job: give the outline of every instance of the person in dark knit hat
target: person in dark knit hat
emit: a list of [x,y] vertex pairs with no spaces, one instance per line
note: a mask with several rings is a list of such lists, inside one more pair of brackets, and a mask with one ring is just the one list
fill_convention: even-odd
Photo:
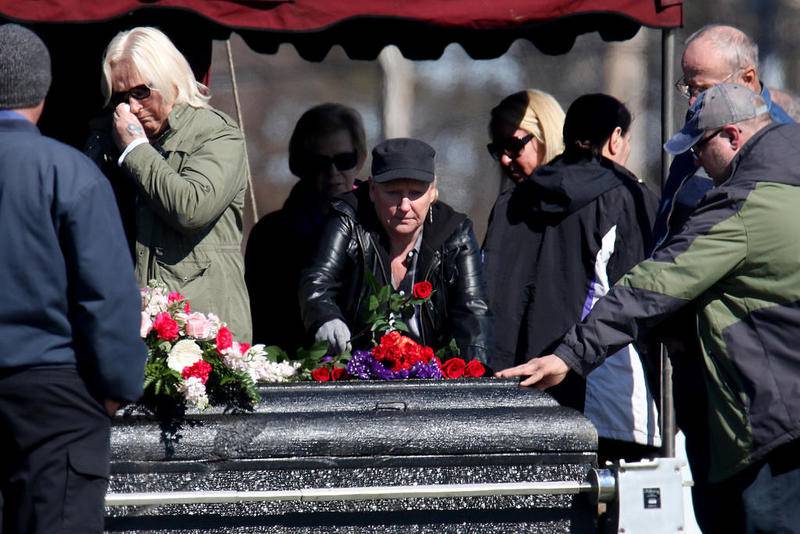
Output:
[[109,475],[110,419],[122,402],[137,400],[142,391],[146,350],[139,336],[140,298],[110,184],[90,160],[72,148],[41,135],[36,126],[51,82],[50,59],[46,46],[33,32],[15,24],[0,25],[0,251],[0,395],[0,514],[3,533],[103,532],[103,500]]

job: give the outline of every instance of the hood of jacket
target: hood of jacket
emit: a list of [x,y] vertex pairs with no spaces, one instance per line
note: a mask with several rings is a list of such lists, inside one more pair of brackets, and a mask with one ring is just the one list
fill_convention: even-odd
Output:
[[560,219],[579,210],[606,192],[623,184],[627,180],[639,181],[630,171],[606,158],[574,161],[565,160],[564,156],[560,156],[539,169],[527,179],[517,186],[511,198],[511,208],[520,215],[535,216],[541,218]]

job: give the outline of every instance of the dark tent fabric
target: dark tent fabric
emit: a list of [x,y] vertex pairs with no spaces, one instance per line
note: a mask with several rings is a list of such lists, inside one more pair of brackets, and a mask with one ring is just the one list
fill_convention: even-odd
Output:
[[283,43],[293,44],[304,59],[321,61],[333,45],[340,45],[352,59],[374,59],[385,45],[396,44],[408,59],[437,59],[449,43],[458,43],[474,58],[492,58],[504,54],[515,39],[527,39],[547,54],[567,53],[578,35],[597,31],[604,40],[625,40],[634,36],[641,26],[671,28],[682,25],[683,0],[107,0],[103,1],[69,0],[0,1],[0,23],[14,20],[36,31],[48,46],[53,59],[53,84],[40,126],[47,134],[79,147],[89,133],[83,118],[98,115],[102,106],[99,88],[101,55],[110,40],[118,31],[144,25],[157,26],[169,35],[190,62],[198,78],[205,81],[211,62],[212,39],[226,39],[235,31],[257,52],[274,53]]
[[659,28],[678,27],[682,21],[682,0],[327,0],[117,0],[101,2],[88,2],[84,0],[29,0],[22,2],[5,2],[0,11],[7,19],[33,23],[100,23],[123,19],[135,13],[140,18],[157,20],[168,11],[190,13],[221,29],[233,30],[242,35],[251,47],[260,52],[275,52],[281,43],[293,43],[305,59],[322,60],[332,45],[340,44],[351,58],[373,59],[386,44],[396,44],[410,59],[427,59],[439,57],[447,44],[458,41],[473,58],[495,57],[504,53],[516,38],[527,38],[544,52],[554,54],[569,51],[577,35],[597,31],[605,40],[623,40],[631,38],[642,25]]

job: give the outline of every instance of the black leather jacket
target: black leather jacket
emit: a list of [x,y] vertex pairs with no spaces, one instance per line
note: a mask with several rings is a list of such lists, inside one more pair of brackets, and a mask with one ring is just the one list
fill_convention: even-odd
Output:
[[[428,280],[436,291],[420,312],[421,343],[438,349],[454,338],[465,359],[477,358],[485,363],[492,347],[492,317],[486,301],[480,254],[470,219],[441,202],[431,205],[433,222],[426,219],[417,266],[417,281]],[[333,203],[332,216],[321,239],[319,248],[313,263],[301,276],[299,298],[304,324],[310,334],[326,322],[337,318],[343,320],[355,334],[368,327],[363,323],[368,293],[364,278],[365,269],[370,269],[380,284],[388,284],[391,279],[387,237],[376,216],[373,205],[368,196],[368,187],[364,186],[353,192],[343,195]]]

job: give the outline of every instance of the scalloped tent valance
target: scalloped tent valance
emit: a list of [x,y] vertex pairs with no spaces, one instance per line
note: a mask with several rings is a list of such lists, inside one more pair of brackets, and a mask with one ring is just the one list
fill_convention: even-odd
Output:
[[224,38],[232,31],[239,33],[255,51],[274,53],[282,43],[292,43],[306,60],[322,60],[333,45],[341,45],[350,58],[373,60],[384,46],[394,43],[409,59],[431,59],[439,57],[449,43],[459,43],[475,59],[491,58],[503,54],[514,40],[524,37],[548,55],[568,52],[578,35],[597,31],[607,42],[632,38],[641,25],[658,28],[679,27],[682,22],[682,0],[405,0],[401,2],[394,0],[116,0],[101,2],[87,2],[83,0],[40,0],[21,2],[4,2],[0,7],[0,15],[8,19],[44,27],[48,25],[97,24],[119,28],[143,23],[156,24],[165,19],[195,20],[216,38]]

